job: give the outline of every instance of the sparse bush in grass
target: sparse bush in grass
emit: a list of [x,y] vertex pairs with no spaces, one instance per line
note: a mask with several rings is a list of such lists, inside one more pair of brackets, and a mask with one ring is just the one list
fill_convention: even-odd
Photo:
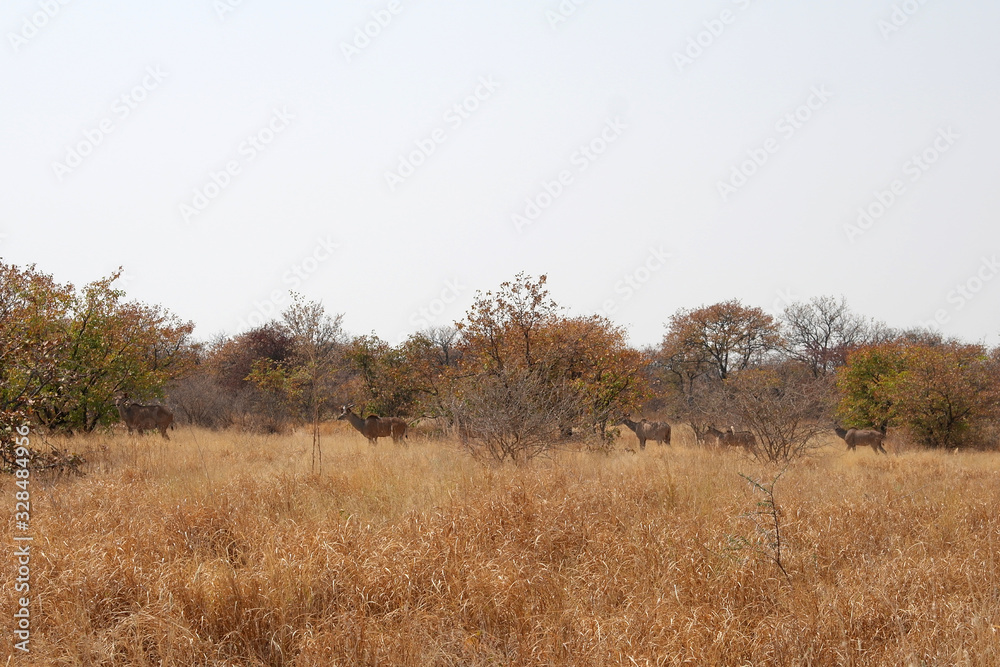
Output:
[[791,578],[783,561],[783,549],[787,549],[782,540],[782,522],[783,512],[776,502],[774,490],[776,484],[787,468],[773,477],[770,482],[764,483],[740,472],[741,477],[749,483],[755,495],[759,495],[761,499],[757,501],[755,509],[741,516],[753,522],[755,536],[753,540],[742,538],[732,538],[737,550],[749,549],[753,553],[773,563],[789,582]]
[[456,372],[461,379],[452,387],[460,405],[472,394],[523,384],[533,397],[524,403],[550,407],[537,417],[519,417],[520,421],[557,419],[560,432],[575,426],[596,429],[603,437],[615,418],[637,408],[647,394],[641,354],[627,345],[625,331],[601,316],[567,317],[549,295],[544,274],[536,280],[520,272],[513,281],[502,283],[496,292],[479,293],[463,321],[458,323],[460,336],[458,348],[462,359]]
[[755,442],[748,450],[759,460],[771,462],[783,462],[802,455],[820,446],[814,437],[829,428],[822,416],[830,402],[830,384],[823,378],[814,378],[798,365],[785,364],[771,368],[745,370],[733,376],[726,384],[726,399],[729,410],[737,422],[748,428],[755,437]]
[[474,457],[498,463],[509,460],[518,463],[527,461],[547,451],[561,439],[560,426],[569,422],[580,410],[579,397],[567,387],[553,382],[537,373],[517,371],[509,373],[485,375],[469,385],[452,409],[464,446]]

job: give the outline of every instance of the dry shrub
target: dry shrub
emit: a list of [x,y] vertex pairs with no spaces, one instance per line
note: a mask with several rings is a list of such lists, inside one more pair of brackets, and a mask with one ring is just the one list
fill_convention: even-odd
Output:
[[814,437],[828,429],[822,417],[829,402],[830,385],[822,379],[814,379],[802,368],[787,364],[773,368],[745,370],[732,377],[728,385],[727,396],[730,410],[739,422],[748,427],[754,436],[753,443],[748,449],[759,461],[782,462],[801,456],[819,446]]
[[[729,550],[733,538],[753,539],[753,527],[741,518],[760,500],[741,476],[772,480],[775,471],[731,452],[708,452],[681,446],[634,455],[564,452],[518,467],[481,467],[451,441],[375,448],[348,436],[327,442],[329,475],[308,475],[308,436],[239,438],[233,434],[183,430],[174,435],[167,456],[156,453],[157,438],[106,437],[107,461],[91,464],[87,477],[40,480],[33,487],[32,664],[261,665],[713,664],[991,665],[1000,662],[1000,577],[995,545],[1000,529],[1000,460],[993,454],[928,452],[891,457],[836,451],[792,463],[775,487],[774,500],[781,514],[787,580],[771,561],[750,551]],[[0,601],[0,614],[12,619],[13,594]],[[0,585],[11,591],[13,571],[8,567]]]
[[452,411],[459,428],[463,443],[470,453],[477,458],[495,463],[507,461],[524,462],[548,451],[560,439],[562,426],[570,423],[580,411],[579,398],[566,383],[554,382],[540,372],[515,370],[497,374],[488,374],[478,377],[464,391],[460,400],[456,401]]

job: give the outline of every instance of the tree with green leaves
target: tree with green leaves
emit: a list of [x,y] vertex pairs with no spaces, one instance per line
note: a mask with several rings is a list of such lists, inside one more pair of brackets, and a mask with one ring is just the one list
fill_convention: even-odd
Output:
[[124,292],[113,286],[121,271],[77,290],[70,284],[61,285],[31,266],[25,269],[0,264],[0,409],[15,409],[30,415],[41,424],[52,429],[89,431],[101,424],[109,424],[117,419],[114,403],[116,394],[125,393],[137,399],[160,398],[167,383],[187,371],[193,358],[190,338],[194,324],[182,321],[159,307],[126,300]]
[[19,422],[27,418],[28,412],[59,394],[63,377],[61,362],[67,344],[66,327],[73,317],[74,293],[72,285],[62,285],[55,282],[51,276],[37,271],[33,265],[23,269],[0,262],[0,410]]
[[[116,394],[127,393],[136,398],[161,397],[166,384],[186,371],[194,355],[190,340],[193,324],[182,322],[161,308],[124,300],[124,293],[112,286],[121,271],[87,285],[79,292],[70,284],[61,284],[32,266],[21,268],[0,262],[0,449],[5,469],[11,470],[14,429],[27,424],[71,432],[77,430],[89,431],[118,419],[114,404]],[[38,468],[76,469],[80,458],[54,450],[47,452],[32,451],[31,466]]]
[[988,420],[995,419],[1000,409],[1000,365],[996,356],[979,345],[952,345],[935,346],[913,345],[906,347],[903,372],[889,380],[890,390],[895,398],[895,420],[906,427],[920,442],[930,447],[956,447],[975,444],[976,429]]
[[841,392],[839,412],[845,426],[859,428],[875,427],[884,431],[889,426],[904,427],[919,443],[932,447],[958,447],[977,444],[977,430],[1000,414],[1000,360],[996,351],[991,352],[982,346],[962,344],[956,342],[918,343],[902,340],[895,343],[862,348],[849,356],[847,365],[838,372],[838,386]]
[[875,428],[884,432],[896,417],[897,397],[893,389],[893,383],[905,368],[906,346],[897,342],[892,342],[860,348],[849,355],[846,364],[837,371],[837,384],[841,396],[838,409],[838,415],[844,427],[863,429]]
[[356,374],[360,385],[360,393],[363,401],[362,412],[386,417],[405,416],[413,414],[418,399],[419,389],[414,373],[415,369],[412,360],[408,358],[406,345],[394,347],[374,335],[355,337],[346,348],[345,357]]
[[181,321],[160,307],[124,301],[125,293],[112,285],[120,274],[88,284],[74,301],[74,316],[68,323],[61,362],[63,386],[59,396],[47,403],[45,419],[49,425],[91,430],[99,424],[110,423],[118,419],[114,404],[115,396],[121,394],[139,400],[162,398],[166,383],[190,370],[194,357],[190,339],[194,324]]

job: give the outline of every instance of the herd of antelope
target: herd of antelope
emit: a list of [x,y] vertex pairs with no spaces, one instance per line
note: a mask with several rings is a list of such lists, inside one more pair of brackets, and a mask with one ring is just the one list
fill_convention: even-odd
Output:
[[[143,405],[126,400],[124,396],[117,396],[115,402],[122,420],[131,434],[134,429],[141,435],[145,430],[158,430],[164,438],[168,438],[167,429],[173,427],[173,414],[165,408],[157,405]],[[375,446],[379,437],[391,437],[397,445],[406,437],[408,422],[402,418],[392,417],[383,418],[373,415],[363,418],[352,411],[353,405],[343,405],[337,420],[346,420]],[[710,424],[702,430],[695,429],[696,440],[701,445],[716,447],[738,447],[752,452],[758,443],[751,431],[738,431],[731,425],[727,431],[721,431]],[[625,417],[618,422],[633,431],[638,440],[640,450],[645,450],[647,440],[652,440],[661,445],[671,445],[671,427],[669,423],[642,419],[637,422]],[[836,426],[834,430],[838,436],[844,440],[849,450],[854,451],[859,445],[863,447],[870,446],[875,453],[887,454],[883,444],[886,436],[882,431],[870,429],[846,429]]]
[[[756,439],[750,431],[736,431],[734,427],[730,427],[728,431],[720,431],[712,426],[706,426],[704,430],[695,432],[697,441],[701,445],[721,447],[741,447],[751,451],[756,444]],[[646,441],[653,440],[661,444],[670,444],[671,428],[668,423],[643,419],[637,422],[624,418],[620,423],[633,431],[638,438],[640,449],[645,449]]]
[[696,431],[697,441],[701,444],[709,446],[726,447],[740,447],[750,451],[756,446],[756,439],[750,431],[738,431],[732,426],[726,431],[721,431],[710,425],[705,427],[704,431]]
[[[713,447],[738,447],[753,452],[757,445],[757,440],[751,431],[738,431],[731,425],[727,431],[721,431],[708,424],[703,430],[694,429],[698,444]],[[645,449],[646,440],[656,440],[660,445],[670,444],[671,428],[668,423],[643,419],[637,422],[624,417],[620,423],[633,431],[638,439],[640,449]],[[837,425],[834,430],[838,436],[846,442],[849,450],[854,451],[859,446],[870,446],[875,453],[888,454],[883,445],[886,435],[882,431],[870,429],[844,429]]]

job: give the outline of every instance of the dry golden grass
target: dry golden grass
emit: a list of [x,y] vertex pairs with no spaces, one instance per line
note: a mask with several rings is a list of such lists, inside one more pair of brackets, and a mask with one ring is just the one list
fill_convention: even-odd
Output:
[[[523,467],[487,468],[447,443],[414,441],[404,449],[382,441],[374,451],[358,433],[334,429],[324,443],[324,473],[310,475],[308,435],[266,437],[180,429],[168,444],[156,436],[96,435],[72,442],[77,450],[91,450],[85,478],[32,479],[32,594],[34,626],[29,665],[540,665],[1000,665],[1000,455],[912,452],[879,458],[869,450],[847,454],[835,438],[821,455],[792,464],[776,485],[788,580],[770,559],[767,541],[746,516],[762,498],[739,474],[768,482],[777,474],[733,452],[704,452],[691,446],[651,447],[638,454],[563,452]],[[3,567],[3,617],[12,624],[14,565]],[[11,500],[3,541],[13,545],[13,480],[4,477],[0,496]]]

